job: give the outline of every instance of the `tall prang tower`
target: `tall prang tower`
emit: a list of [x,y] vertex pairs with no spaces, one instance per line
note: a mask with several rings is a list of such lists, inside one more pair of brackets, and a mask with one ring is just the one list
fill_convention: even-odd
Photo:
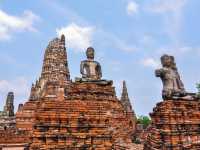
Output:
[[57,38],[56,38],[51,41],[50,42],[45,52],[43,64],[42,70],[41,77],[42,80],[57,81],[69,81],[70,79],[69,68],[68,70],[67,54],[65,44],[65,36],[63,35],[62,34],[61,39]]
[[3,111],[0,111],[0,130],[9,130],[15,128],[16,123],[15,119],[14,108],[14,94],[13,92],[9,92],[7,95],[6,101]]
[[64,97],[66,85],[67,86],[71,83],[69,69],[68,70],[67,51],[65,45],[65,36],[63,35],[59,38],[55,38],[49,42],[47,47],[45,50],[42,69],[41,75],[38,80],[36,80],[35,84],[32,84],[29,100],[24,104],[22,108],[20,108],[16,115],[17,124],[15,125],[19,128],[25,130],[32,130],[32,127],[35,119],[34,118],[38,103],[44,98],[55,98],[59,96],[57,95],[63,95],[59,97],[61,99],[65,98]]
[[58,38],[56,38],[49,42],[49,43],[45,51],[43,63],[41,76],[40,76],[39,80],[37,80],[35,84],[32,84],[31,92],[30,96],[30,100],[35,100],[41,97],[42,96],[44,96],[44,90],[47,90],[47,86],[50,84],[55,87],[50,87],[53,89],[60,87],[60,86],[69,82],[70,82],[70,75],[68,67],[67,54],[65,44],[65,37],[63,34],[60,39]]
[[14,116],[14,93],[13,92],[9,92],[7,96],[6,103],[6,105],[4,107],[4,113],[7,114],[5,115],[10,117]]

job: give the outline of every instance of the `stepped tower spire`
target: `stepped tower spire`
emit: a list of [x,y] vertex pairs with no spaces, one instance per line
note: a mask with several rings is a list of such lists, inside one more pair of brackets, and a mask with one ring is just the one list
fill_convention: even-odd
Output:
[[127,112],[133,112],[132,108],[128,94],[126,83],[127,82],[123,81],[123,87],[121,97],[121,101],[124,107]]
[[51,83],[51,89],[54,90],[58,87],[65,84],[70,82],[70,75],[68,65],[67,57],[67,53],[65,45],[65,36],[63,35],[62,34],[61,38],[55,38],[51,41],[49,43],[45,51],[43,62],[42,71],[41,75],[39,79],[40,80],[36,80],[36,83],[32,85],[29,100],[36,100],[44,94],[46,93],[47,95],[47,91],[51,91],[52,90],[48,89],[47,84]]
[[11,116],[9,117],[14,116],[14,93],[13,92],[9,92],[7,96],[6,103],[4,107],[4,112],[6,115],[7,116]]
[[56,38],[49,42],[49,44],[46,49],[45,52],[43,63],[42,71],[41,75],[41,79],[47,80],[50,81],[68,81],[70,80],[70,76],[68,67],[67,54],[65,46],[65,37],[63,34],[60,39],[58,38]]

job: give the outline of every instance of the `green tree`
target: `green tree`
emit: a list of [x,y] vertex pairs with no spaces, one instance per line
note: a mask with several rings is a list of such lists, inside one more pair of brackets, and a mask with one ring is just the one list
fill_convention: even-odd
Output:
[[137,123],[140,124],[142,124],[144,127],[145,128],[149,127],[148,126],[151,122],[150,118],[147,116],[139,116],[137,119]]
[[199,97],[200,95],[200,83],[197,83],[198,95]]

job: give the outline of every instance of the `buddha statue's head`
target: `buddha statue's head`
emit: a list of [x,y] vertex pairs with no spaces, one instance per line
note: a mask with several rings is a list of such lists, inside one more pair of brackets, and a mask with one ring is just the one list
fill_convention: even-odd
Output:
[[168,55],[163,55],[161,58],[161,62],[163,67],[171,67],[173,63],[173,57],[172,57]]
[[94,58],[94,52],[95,54],[94,48],[90,47],[88,47],[86,53],[88,61],[89,60],[93,60]]

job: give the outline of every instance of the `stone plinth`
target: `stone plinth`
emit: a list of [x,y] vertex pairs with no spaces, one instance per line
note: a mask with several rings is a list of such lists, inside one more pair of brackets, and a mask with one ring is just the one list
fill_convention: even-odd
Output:
[[166,150],[170,149],[177,150],[181,150],[186,149],[191,150],[191,149],[195,150],[200,149],[200,114],[200,101],[198,100],[168,100],[158,103],[156,106],[153,110],[153,113],[150,114],[152,120],[152,124],[148,131],[149,133],[144,149],[147,150],[159,150],[161,149]]

